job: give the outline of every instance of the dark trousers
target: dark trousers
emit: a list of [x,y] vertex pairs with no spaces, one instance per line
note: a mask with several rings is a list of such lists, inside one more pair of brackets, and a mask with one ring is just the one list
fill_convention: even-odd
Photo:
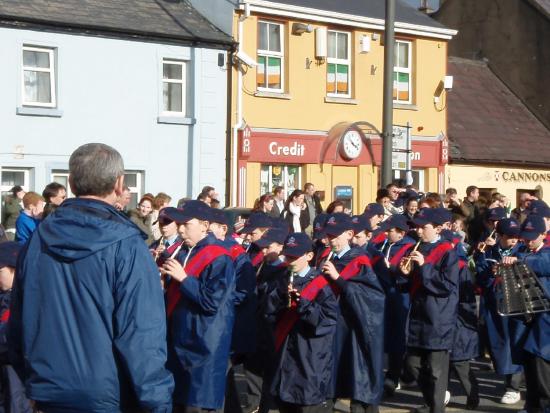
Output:
[[327,402],[315,405],[300,405],[284,402],[280,400],[278,402],[279,412],[282,413],[331,413],[331,404]]
[[477,378],[474,374],[470,364],[469,359],[464,361],[455,361],[451,362],[451,367],[461,384],[465,392],[468,399],[477,399],[479,396],[479,390]]
[[406,360],[407,367],[416,380],[422,392],[426,404],[429,408],[430,413],[443,413],[445,410],[444,400],[448,382],[449,362],[449,353],[445,350],[432,350],[416,348],[408,348],[408,352]]
[[376,405],[374,405],[366,404],[360,401],[356,400],[351,400],[350,405],[350,413],[378,413],[380,408]]
[[393,354],[388,354],[388,369],[385,376],[385,384],[393,384],[394,389],[398,384],[400,379],[405,382],[408,383],[414,380],[414,377],[409,373],[407,368],[405,368],[405,355]]
[[515,391],[519,393],[522,380],[523,372],[519,372],[517,373],[505,375],[505,391]]
[[536,356],[531,353],[526,352],[525,355],[524,366],[524,370],[527,390],[525,408],[528,413],[545,413],[550,411],[550,362],[542,358]]

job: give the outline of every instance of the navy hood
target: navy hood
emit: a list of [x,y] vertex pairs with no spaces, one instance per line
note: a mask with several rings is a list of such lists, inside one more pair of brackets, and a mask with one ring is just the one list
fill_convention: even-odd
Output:
[[134,236],[140,236],[146,240],[146,235],[122,213],[103,201],[83,198],[72,198],[67,200],[42,222],[37,229],[38,234],[46,251],[64,261],[74,261],[82,259],[119,241]]

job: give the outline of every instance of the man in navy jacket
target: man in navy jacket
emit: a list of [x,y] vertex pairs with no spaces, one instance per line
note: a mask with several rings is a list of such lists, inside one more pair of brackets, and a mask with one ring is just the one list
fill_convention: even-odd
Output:
[[418,383],[423,394],[426,406],[419,408],[417,412],[441,413],[445,409],[444,402],[447,385],[449,365],[449,352],[454,345],[458,306],[459,269],[458,256],[452,244],[440,236],[446,219],[438,209],[423,208],[412,221],[417,227],[418,234],[422,242],[418,251],[414,251],[410,254],[413,264],[412,270],[405,265],[404,259],[400,266],[402,273],[411,277],[410,295],[411,305],[408,321],[407,354],[406,364]]
[[166,368],[166,332],[163,299],[158,270],[144,241],[146,235],[112,206],[123,189],[124,168],[122,158],[116,150],[104,144],[93,143],[81,146],[70,156],[69,165],[71,190],[77,197],[66,201],[41,224],[21,253],[18,263],[11,310],[9,341],[12,362],[24,378],[28,397],[37,402],[38,409],[46,413],[77,412],[135,412],[144,409],[154,412],[170,412],[173,378]]

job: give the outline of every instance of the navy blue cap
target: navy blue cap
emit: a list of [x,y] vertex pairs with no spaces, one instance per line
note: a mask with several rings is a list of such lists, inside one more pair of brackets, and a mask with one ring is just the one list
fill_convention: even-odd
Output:
[[0,268],[5,267],[11,267],[16,268],[17,257],[22,247],[19,243],[12,241],[0,243]]
[[371,203],[366,206],[366,207],[364,211],[364,214],[369,218],[376,215],[384,215],[385,213],[384,208],[381,204],[377,203]]
[[175,221],[174,216],[177,216],[178,213],[176,208],[172,207],[166,207],[161,210],[160,210],[157,221],[154,223],[158,222],[161,225],[168,224]]
[[272,216],[271,218],[271,226],[272,228],[276,228],[287,231],[286,232],[287,235],[290,231],[289,225],[287,221],[282,218],[278,217],[273,218]]
[[216,223],[223,225],[228,225],[228,221],[227,216],[223,210],[216,208],[210,208],[209,212],[210,216],[208,220],[209,222]]
[[260,239],[254,242],[259,248],[265,248],[274,243],[283,244],[288,234],[288,230],[286,230],[279,228],[270,228],[264,233]]
[[250,233],[258,228],[272,228],[272,219],[266,214],[262,212],[255,212],[250,215],[247,220],[241,232],[245,234]]
[[370,223],[370,222],[369,218],[364,214],[360,214],[362,215],[356,215],[352,216],[352,219],[353,229],[356,234],[362,232],[362,231],[369,232],[373,232],[373,229]]
[[529,209],[530,214],[539,215],[548,218],[550,218],[550,207],[544,201],[540,200],[533,200],[530,204],[528,209]]
[[165,216],[166,216],[179,224],[188,222],[192,219],[196,219],[201,220],[208,221],[210,216],[210,207],[202,201],[195,200],[191,200],[186,202],[184,206],[180,209],[176,208],[170,208],[169,211],[165,212]]
[[437,208],[435,208],[437,212],[440,216],[443,221],[444,222],[448,222],[452,221],[452,213],[449,209],[441,207]]
[[332,236],[338,236],[344,232],[348,230],[353,230],[353,223],[350,216],[344,213],[333,213],[328,216],[325,226],[325,234]]
[[304,233],[299,232],[295,232],[288,235],[284,243],[282,254],[283,255],[291,257],[300,257],[305,254],[313,250],[311,239]]
[[505,235],[513,237],[519,237],[520,233],[520,223],[516,219],[512,218],[505,218],[498,221],[496,225],[496,232],[501,235]]
[[394,214],[381,223],[380,227],[381,231],[387,231],[393,228],[396,228],[405,231],[409,231],[409,226],[407,217],[401,214]]
[[534,214],[528,216],[521,226],[520,238],[528,240],[532,240],[536,239],[540,235],[546,233],[546,226],[545,221],[543,217],[539,215],[532,215]]
[[502,219],[506,218],[506,209],[502,207],[494,207],[496,208],[492,208],[487,211],[487,220],[490,221],[498,221]]
[[323,213],[317,214],[313,222],[313,234],[312,238],[318,240],[326,237],[326,234],[324,230],[325,225],[328,218],[329,214]]
[[433,208],[423,208],[419,210],[419,211],[413,219],[412,222],[417,226],[423,226],[427,224],[431,224],[440,225],[444,224],[446,222],[445,217],[437,209]]

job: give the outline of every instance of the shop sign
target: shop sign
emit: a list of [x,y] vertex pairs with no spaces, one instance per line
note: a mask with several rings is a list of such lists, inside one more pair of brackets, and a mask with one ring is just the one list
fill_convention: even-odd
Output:
[[544,172],[512,172],[506,171],[502,172],[497,170],[495,173],[495,180],[497,181],[501,180],[505,182],[512,182],[525,183],[532,182],[536,183],[545,182],[550,182],[550,173]]
[[317,163],[323,142],[326,137],[309,135],[299,136],[295,135],[291,136],[287,136],[270,133],[253,133],[247,136],[245,129],[241,135],[240,150],[241,157],[250,161],[284,163]]
[[448,163],[449,155],[449,142],[447,136],[444,136],[441,142],[441,164],[444,165]]

